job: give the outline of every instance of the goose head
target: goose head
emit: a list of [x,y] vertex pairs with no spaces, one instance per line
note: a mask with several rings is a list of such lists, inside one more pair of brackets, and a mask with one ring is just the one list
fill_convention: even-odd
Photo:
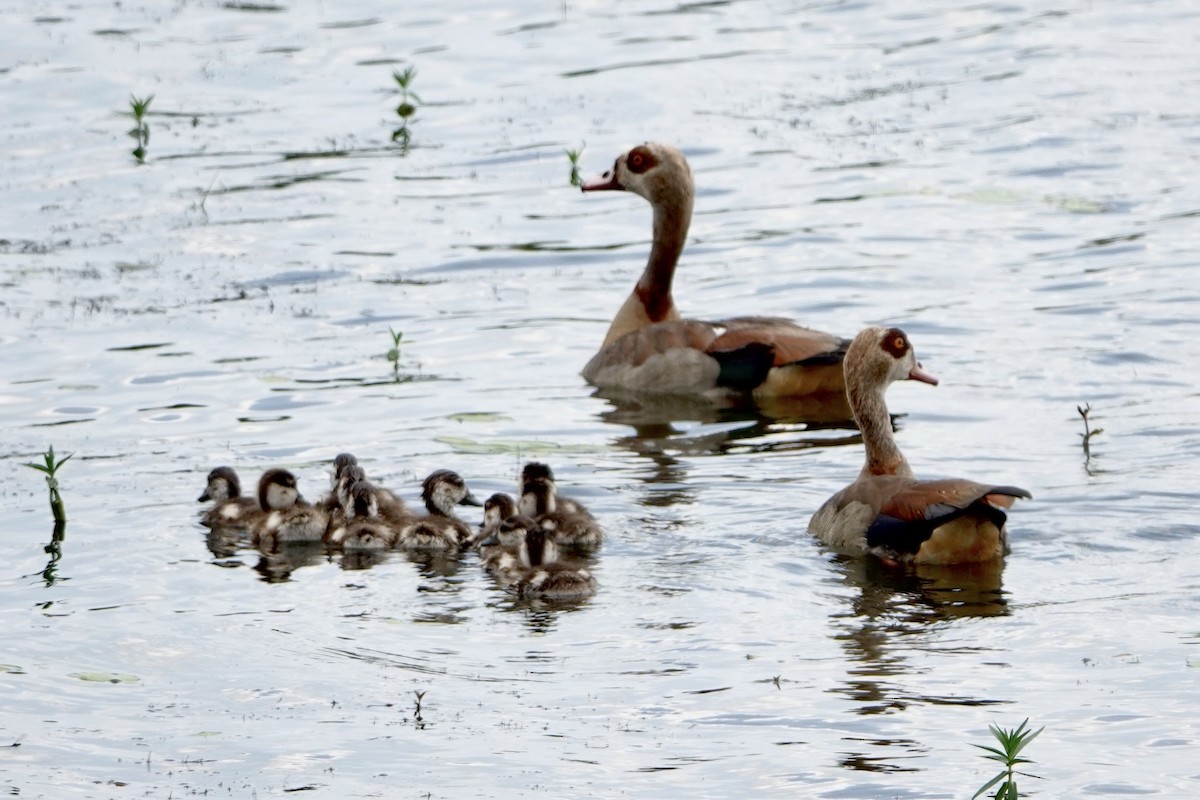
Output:
[[635,147],[617,158],[612,168],[597,178],[581,184],[581,191],[626,190],[639,195],[656,207],[687,204],[689,217],[694,188],[693,177],[687,160],[679,150],[663,143],[648,142]]
[[349,453],[340,453],[334,459],[331,470],[331,489],[337,490],[343,473],[347,467],[358,464],[356,457]]
[[848,387],[880,391],[896,380],[915,380],[933,385],[938,385],[938,379],[924,371],[905,332],[898,328],[869,327],[860,332],[852,342],[845,357],[846,382]]
[[505,493],[498,492],[490,496],[484,503],[483,528],[496,531],[502,522],[517,513],[517,507],[512,497]]
[[373,518],[378,516],[378,501],[375,487],[365,480],[356,480],[347,487],[347,497],[349,501],[346,506],[348,513],[355,517],[364,518]]
[[198,502],[214,501],[219,503],[229,499],[240,497],[241,492],[239,479],[236,473],[231,467],[222,466],[213,469],[207,476],[206,489],[198,498]]
[[292,473],[284,469],[273,468],[264,472],[260,478],[258,486],[258,498],[260,506],[263,511],[286,510],[291,508],[302,499],[298,490],[296,478]]
[[557,501],[553,482],[544,478],[535,478],[523,482],[519,509],[521,513],[530,516],[536,516],[546,514],[551,514],[557,511]]
[[520,558],[523,565],[527,567],[537,567],[556,563],[558,556],[557,545],[553,533],[536,526],[526,531],[524,539],[520,543]]
[[450,516],[455,505],[467,505],[478,506],[482,505],[471,493],[467,487],[463,478],[457,473],[450,470],[437,470],[429,475],[423,483],[422,496],[429,513]]
[[334,494],[339,504],[347,513],[352,515],[352,510],[354,501],[349,489],[357,482],[366,482],[366,474],[362,467],[356,463],[345,466],[340,472],[334,487]]

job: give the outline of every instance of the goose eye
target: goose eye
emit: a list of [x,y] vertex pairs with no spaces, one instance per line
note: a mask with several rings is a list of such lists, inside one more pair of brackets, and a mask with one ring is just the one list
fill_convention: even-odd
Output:
[[882,339],[881,344],[882,348],[886,351],[893,357],[899,359],[904,357],[911,348],[907,337],[903,331],[897,328],[894,328],[887,331]]
[[637,147],[630,152],[626,160],[627,167],[632,172],[636,174],[643,173],[655,166],[656,162],[651,153],[643,147]]

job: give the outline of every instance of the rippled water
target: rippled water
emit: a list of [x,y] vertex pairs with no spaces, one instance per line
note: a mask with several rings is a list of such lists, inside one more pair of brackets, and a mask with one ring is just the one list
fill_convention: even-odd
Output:
[[[580,796],[967,797],[993,772],[971,743],[988,743],[988,724],[1044,726],[1023,791],[1049,797],[1197,794],[1198,692],[1196,465],[1200,428],[1193,340],[1200,334],[1196,175],[1200,127],[1196,8],[1186,2],[1062,3],[506,3],[182,3],[5,3],[0,31],[4,210],[0,219],[1,521],[0,786],[23,797],[275,796],[309,788],[319,796],[498,797],[569,792]],[[902,446],[918,472],[1016,482],[1035,494],[1011,514],[1012,556],[999,568],[899,575],[821,551],[803,532],[809,514],[858,470],[862,450],[844,428],[678,407],[633,408],[594,396],[578,375],[645,260],[650,212],[633,195],[582,196],[568,185],[570,147],[591,175],[646,138],[679,143],[697,173],[697,213],[675,291],[688,314],[780,313],[844,335],[877,321],[904,326],[940,387],[897,385],[889,395]],[[511,488],[524,459],[543,458],[611,532],[595,564],[600,593],[574,609],[521,606],[494,587],[470,556],[458,565],[417,565],[397,554],[363,564],[311,553],[282,564],[206,542],[194,501],[211,466],[289,466],[318,495],[331,457],[347,449],[411,500],[420,477],[438,466],[462,471],[478,495]],[[44,551],[52,526],[42,477],[23,466],[48,446],[73,455],[60,474],[69,521],[59,555]],[[395,144],[395,71],[413,65],[419,102],[407,152]],[[128,101],[152,95],[145,165],[133,159]],[[1102,429],[1084,458],[1079,404]],[[390,327],[405,334],[396,370],[386,359]]]

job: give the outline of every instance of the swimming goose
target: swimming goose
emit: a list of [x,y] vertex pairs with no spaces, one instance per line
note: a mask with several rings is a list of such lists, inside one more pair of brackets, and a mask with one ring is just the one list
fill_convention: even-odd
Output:
[[592,515],[576,504],[578,510],[572,513],[559,506],[553,480],[538,477],[528,480],[523,484],[520,505],[521,513],[532,516],[541,528],[553,532],[557,544],[588,549],[598,547],[603,538],[602,528]]
[[468,543],[468,547],[477,548],[499,531],[501,523],[518,513],[517,505],[510,495],[502,492],[496,492],[485,500],[483,506],[483,521]]
[[578,600],[589,596],[595,592],[596,582],[588,569],[581,565],[559,560],[554,534],[538,527],[527,531],[525,537],[520,543],[518,555],[521,567],[515,574],[512,589],[522,598],[562,601]]
[[[352,510],[353,500],[350,495],[350,488],[354,483],[368,480],[365,471],[353,455],[343,453],[336,456],[331,474],[331,492],[319,504],[335,519],[349,518],[355,516]],[[398,522],[410,520],[414,516],[407,508],[402,500],[389,490],[372,484],[372,498],[377,506],[378,514],[388,520]]]
[[645,143],[618,157],[611,171],[581,185],[582,191],[627,190],[646,198],[653,208],[653,240],[648,262],[636,286],[614,318],[601,347],[581,372],[584,378],[599,388],[673,394],[727,394],[731,392],[752,392],[755,397],[798,396],[845,392],[841,363],[848,340],[802,327],[786,319],[769,317],[742,317],[710,322],[681,318],[672,298],[672,281],[691,221],[694,195],[692,174],[686,158],[676,148],[660,143]]
[[526,486],[533,481],[542,480],[549,484],[557,510],[568,514],[585,514],[590,516],[590,512],[579,502],[565,497],[558,493],[556,481],[552,470],[549,465],[539,462],[528,462],[523,466],[520,484],[521,492],[519,506],[520,513],[530,516],[534,516],[534,499],[526,494]]
[[240,481],[234,469],[227,466],[222,466],[212,469],[206,478],[206,489],[198,498],[198,502],[207,502],[211,501],[215,504],[201,515],[201,523],[209,527],[241,527],[248,526],[259,512],[259,506],[255,498],[242,496]]
[[524,569],[520,556],[520,547],[528,531],[538,529],[538,524],[531,518],[525,515],[515,514],[504,519],[490,536],[480,542],[480,553],[485,569],[496,577],[504,586],[515,584],[520,578]]
[[481,505],[470,492],[461,476],[455,472],[443,469],[434,471],[423,482],[422,497],[428,511],[427,515],[411,519],[406,523],[399,526],[396,547],[406,550],[433,550],[438,551],[457,550],[470,539],[472,531],[469,525],[452,514],[456,505]]
[[260,478],[258,486],[259,507],[265,514],[252,525],[252,538],[254,545],[270,551],[281,544],[318,542],[322,540],[328,526],[328,514],[320,508],[305,501],[299,493],[295,476],[285,469],[268,469]]
[[963,479],[917,480],[896,442],[883,394],[892,381],[910,379],[936,385],[938,380],[922,370],[907,335],[898,328],[869,327],[856,336],[846,355],[845,365],[848,399],[865,444],[866,461],[857,479],[827,500],[810,519],[808,531],[833,548],[853,553],[872,553],[888,561],[942,564],[981,562],[999,558],[1008,552],[1004,510],[1018,498],[1031,498],[1027,490],[1011,486],[979,483]]
[[350,510],[336,515],[330,523],[326,541],[329,545],[347,551],[375,551],[391,549],[398,537],[398,527],[394,522],[384,517],[380,512],[380,501],[377,488],[365,480],[358,480],[347,487],[346,492]]

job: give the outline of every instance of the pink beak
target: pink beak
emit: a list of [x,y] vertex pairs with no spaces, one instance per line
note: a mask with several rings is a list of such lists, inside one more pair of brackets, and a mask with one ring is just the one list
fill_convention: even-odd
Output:
[[939,382],[936,377],[924,371],[919,363],[909,372],[908,379],[922,382],[936,386]]
[[615,169],[583,183],[580,188],[583,192],[607,190],[622,190],[625,188],[617,182],[615,175]]

